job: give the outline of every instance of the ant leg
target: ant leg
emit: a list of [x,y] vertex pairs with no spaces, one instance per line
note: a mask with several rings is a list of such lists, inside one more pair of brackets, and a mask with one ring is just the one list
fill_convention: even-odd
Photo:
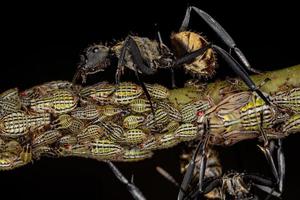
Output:
[[119,85],[120,81],[120,76],[124,63],[125,59],[125,55],[127,51],[131,53],[134,64],[134,71],[138,81],[142,88],[145,93],[146,96],[149,101],[154,118],[155,118],[155,114],[152,101],[151,102],[151,97],[143,81],[141,81],[138,70],[145,74],[150,75],[155,73],[155,70],[144,64],[144,62],[140,51],[135,41],[129,36],[125,39],[124,44],[125,45],[123,45],[118,63],[117,70],[115,78],[116,80],[116,84]]
[[209,178],[204,179],[203,190],[201,193],[198,189],[196,190],[191,191],[188,195],[183,198],[185,199],[202,199],[201,197],[206,194],[217,188],[223,187],[222,186],[223,182],[222,177],[216,177],[212,178],[213,177]]
[[72,79],[72,84],[75,85],[77,81],[81,74],[82,79],[82,83],[85,83],[86,81],[86,76],[84,76],[82,72],[80,71],[82,70],[77,70],[74,75]]
[[214,178],[210,181],[208,182],[210,183],[206,183],[203,188],[204,188],[203,190],[203,194],[209,193],[209,192],[218,187],[221,187],[222,185],[222,178],[217,177],[219,178]]
[[199,191],[202,192],[203,186],[203,182],[205,173],[207,158],[207,145],[209,141],[209,134],[205,139],[203,144],[200,150],[201,158],[200,162],[199,175]]
[[274,184],[272,180],[259,176],[255,174],[247,174],[247,173],[243,175],[243,179],[247,180],[248,181],[256,183],[254,184],[262,185],[270,187],[274,186]]
[[144,74],[151,75],[155,73],[155,70],[151,68],[144,63],[143,58],[139,49],[139,48],[136,43],[132,38],[133,37],[128,36],[125,40],[123,46],[121,50],[120,57],[118,63],[116,75],[116,83],[118,84],[120,80],[120,74],[123,67],[124,67],[125,55],[128,50],[132,56],[132,58],[135,65],[135,68],[137,68]]
[[[157,32],[157,36],[159,41],[160,51],[163,52],[166,50],[169,51],[168,47],[163,43],[160,31],[158,29]],[[175,79],[174,69],[172,67],[170,68],[171,74],[171,80],[172,88],[176,88]]]
[[265,200],[269,199],[272,195],[273,196],[280,198],[281,194],[281,193],[274,190],[274,188],[272,188],[272,187],[259,184],[253,183],[253,187],[254,186],[263,191],[267,193],[268,195]]
[[270,105],[270,101],[269,100],[260,90],[251,79],[248,74],[240,64],[228,53],[223,49],[218,46],[214,45],[212,45],[212,47],[217,53],[223,57],[223,58],[229,65],[233,70],[244,82],[251,90],[256,92],[265,102],[266,104]]
[[265,200],[269,199],[272,195],[273,196],[280,198],[281,197],[281,193],[274,190],[275,189],[271,187],[258,184],[253,184],[254,186],[267,193],[268,195]]
[[146,199],[138,187],[134,185],[133,181],[129,182],[118,169],[113,163],[109,161],[105,161],[109,166],[112,171],[117,178],[121,182],[127,186],[128,190],[131,194],[135,200],[146,200]]
[[176,181],[174,177],[161,167],[159,166],[156,167],[157,172],[170,182],[175,186],[181,191],[185,194],[186,194],[186,191],[182,188],[181,187],[177,181]]
[[257,195],[253,195],[253,197],[249,200],[259,200],[258,196]]
[[194,170],[196,165],[196,161],[195,163],[196,158],[201,146],[202,142],[200,141],[195,151],[194,152],[193,156],[189,163],[185,174],[182,182],[181,185],[182,190],[179,191],[178,198],[176,199],[181,200],[183,199],[185,195],[183,191],[187,191],[189,185],[192,179]]
[[170,68],[171,74],[171,80],[173,90],[175,87],[176,89],[175,76],[174,69],[172,68]]
[[[167,171],[162,168],[158,166],[157,165],[156,169],[162,176],[178,188],[183,194],[185,195],[181,198],[185,200],[198,199],[197,197],[201,195],[201,194],[198,189],[194,190],[192,190],[188,192],[182,188],[172,175],[170,175]],[[221,185],[221,181],[218,179],[214,178],[212,181],[211,179],[208,183],[205,179],[203,194],[205,194],[209,192],[215,188]]]
[[187,30],[189,24],[191,11],[193,10],[210,26],[216,33],[226,45],[230,48],[230,53],[232,49],[233,50],[239,58],[243,64],[248,70],[253,72],[256,73],[260,73],[260,72],[252,68],[249,63],[242,51],[238,48],[235,42],[232,38],[220,24],[212,17],[209,14],[198,8],[193,6],[189,6],[186,11],[186,13],[183,21],[179,30],[179,31],[183,31]]
[[184,56],[174,61],[173,65],[171,66],[173,67],[177,67],[183,64],[191,62],[196,58],[201,55],[202,55],[213,45],[209,44],[204,47],[192,52],[188,53]]
[[279,181],[278,188],[280,193],[284,192],[283,191],[283,186],[285,178],[285,157],[283,152],[282,141],[281,139],[278,139],[278,143],[277,158],[279,173]]
[[269,199],[272,196],[280,197],[283,191],[283,184],[285,176],[285,158],[283,153],[282,144],[282,140],[280,139],[278,139],[277,155],[278,169],[279,169],[278,172],[279,179],[277,183],[276,182],[276,187],[278,187],[278,191],[275,190],[273,186],[272,188],[271,185],[262,182],[258,184],[254,184],[254,186],[267,193],[268,193],[268,195],[265,200]]
[[174,177],[161,167],[159,166],[157,166],[156,169],[157,172],[170,182],[177,187],[180,188],[179,184],[178,183],[175,179]]
[[[181,189],[182,187],[183,191],[187,191],[188,185],[190,184],[196,164],[196,158],[198,153],[200,153],[201,159],[200,158],[199,177],[199,191],[202,192],[203,183],[204,175],[206,167],[207,155],[207,147],[209,140],[210,137],[209,132],[209,121],[207,118],[206,120],[203,124],[204,128],[203,138],[205,139],[200,141],[189,163],[185,174],[183,180],[181,184]],[[180,189],[178,196],[178,200],[182,200],[184,197],[184,193]]]
[[173,65],[173,67],[176,67],[181,65],[192,61],[197,57],[204,54],[207,50],[207,49],[212,48],[219,54],[220,54],[233,70],[245,83],[251,90],[256,92],[266,103],[266,104],[270,105],[270,101],[268,99],[260,90],[251,79],[248,74],[245,70],[230,54],[220,47],[216,45],[208,44],[208,45],[193,52],[189,53],[181,58],[176,60]]
[[262,146],[258,145],[258,146],[264,154],[268,162],[271,167],[272,172],[276,180],[277,184],[280,182],[279,177],[278,171],[277,170],[272,156],[270,150],[270,144],[267,135],[264,130],[263,127],[263,114],[264,113],[260,112],[260,132],[261,132],[264,143],[264,145]]

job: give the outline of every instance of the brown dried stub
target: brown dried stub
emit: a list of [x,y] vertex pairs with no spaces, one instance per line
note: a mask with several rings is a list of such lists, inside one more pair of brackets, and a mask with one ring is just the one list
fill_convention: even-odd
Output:
[[[174,52],[177,58],[179,58],[187,54],[195,51],[208,45],[207,41],[204,37],[197,33],[189,31],[182,31],[184,32],[174,33],[171,36],[171,42],[174,49]],[[216,67],[216,59],[215,54],[212,48],[209,48],[204,54],[199,56],[191,62],[183,65],[185,70],[189,73],[194,76],[208,78],[214,75]]]

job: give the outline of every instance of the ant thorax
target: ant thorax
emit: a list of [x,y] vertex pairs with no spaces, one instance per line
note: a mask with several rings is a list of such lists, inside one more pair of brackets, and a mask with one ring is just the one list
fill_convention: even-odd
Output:
[[[136,43],[140,51],[144,63],[148,65],[151,69],[156,69],[162,67],[164,67],[160,65],[164,64],[164,60],[166,56],[165,56],[161,50],[160,44],[156,40],[152,40],[146,37],[131,36],[131,37]],[[125,55],[124,61],[125,61],[124,65],[132,70],[135,70],[133,58],[133,55],[129,52],[127,51]],[[124,45],[124,41],[120,41],[122,42],[119,42],[111,48],[112,52],[119,58],[120,58],[121,51]],[[166,61],[165,64],[167,64]]]

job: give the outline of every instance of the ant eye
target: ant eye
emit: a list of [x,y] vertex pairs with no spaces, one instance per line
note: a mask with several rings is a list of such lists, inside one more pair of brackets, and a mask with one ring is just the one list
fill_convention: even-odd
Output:
[[99,50],[99,48],[98,47],[94,47],[96,48],[93,48],[93,51],[92,49],[93,53],[97,53]]

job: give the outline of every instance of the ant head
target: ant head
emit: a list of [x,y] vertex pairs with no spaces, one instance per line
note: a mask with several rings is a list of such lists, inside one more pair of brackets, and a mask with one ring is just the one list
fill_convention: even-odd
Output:
[[93,46],[88,47],[81,56],[80,59],[80,63],[78,67],[78,70],[80,70],[86,73],[87,74],[91,74],[96,73],[103,70],[105,68],[110,64],[109,59],[109,54],[110,48],[104,45],[91,45]]

